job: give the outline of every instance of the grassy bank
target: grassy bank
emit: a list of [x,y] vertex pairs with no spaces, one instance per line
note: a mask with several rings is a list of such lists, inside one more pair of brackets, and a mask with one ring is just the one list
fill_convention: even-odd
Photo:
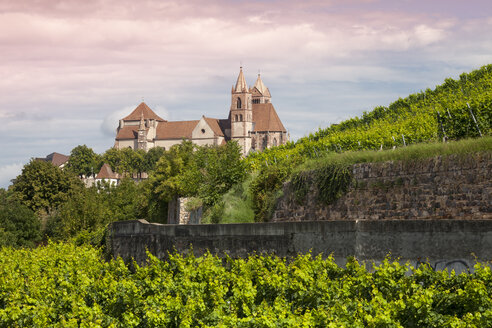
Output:
[[437,156],[464,155],[492,151],[492,136],[488,136],[481,138],[474,138],[457,141],[429,143],[423,143],[411,145],[406,147],[402,147],[391,150],[375,151],[371,150],[359,151],[352,151],[341,153],[330,153],[318,158],[307,161],[298,167],[296,171],[302,171],[315,169],[328,163],[337,163],[349,165],[361,163],[372,163],[390,161],[411,161],[421,159],[431,158]]

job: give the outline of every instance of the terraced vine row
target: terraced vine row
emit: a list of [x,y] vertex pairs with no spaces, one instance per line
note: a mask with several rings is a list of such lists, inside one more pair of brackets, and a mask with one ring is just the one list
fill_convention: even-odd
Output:
[[492,65],[488,65],[467,74],[462,74],[459,80],[446,79],[444,84],[417,94],[413,94],[403,99],[399,99],[386,107],[378,107],[369,113],[365,112],[362,116],[347,120],[300,139],[294,143],[268,149],[263,152],[249,155],[247,161],[253,171],[266,166],[286,162],[294,165],[307,159],[321,156],[323,153],[374,149],[387,149],[417,143],[441,140],[445,137],[449,139],[458,139],[483,135],[490,135],[492,131]]

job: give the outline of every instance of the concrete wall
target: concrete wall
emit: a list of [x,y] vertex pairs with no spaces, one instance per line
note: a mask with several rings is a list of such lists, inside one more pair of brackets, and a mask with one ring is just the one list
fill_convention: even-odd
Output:
[[173,225],[151,224],[144,220],[115,222],[110,229],[113,256],[120,256],[126,260],[133,258],[139,263],[144,263],[146,258],[146,249],[161,259],[166,259],[168,253],[175,249],[180,253],[187,253],[193,246],[193,251],[197,256],[209,251],[220,256],[226,253],[233,257],[243,257],[253,253],[271,253],[284,257],[308,252],[312,249],[313,254],[333,254],[337,263],[343,265],[348,256],[355,256],[358,260],[380,262],[389,254],[403,262],[409,261],[414,264],[428,260],[436,269],[451,268],[460,272],[472,267],[476,257],[479,261],[492,260],[492,220],[396,220],[374,221],[355,220],[236,224],[190,225]]
[[463,156],[438,157],[429,159],[403,162],[367,163],[352,166],[354,183],[346,194],[330,205],[325,205],[318,202],[315,180],[311,183],[312,187],[305,200],[299,203],[296,199],[289,183],[284,184],[284,196],[278,201],[272,221],[338,220],[433,219],[492,219],[492,153],[486,153]]

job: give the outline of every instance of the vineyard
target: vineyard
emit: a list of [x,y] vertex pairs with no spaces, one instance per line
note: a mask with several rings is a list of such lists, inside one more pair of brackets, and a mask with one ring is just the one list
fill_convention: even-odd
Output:
[[444,84],[431,89],[399,99],[386,107],[376,107],[372,112],[366,112],[360,117],[353,118],[320,130],[315,133],[285,145],[268,149],[263,152],[249,155],[247,160],[252,170],[259,170],[269,165],[273,165],[285,162],[294,165],[307,159],[320,157],[327,153],[348,151],[389,149],[417,143],[459,139],[492,134],[492,65],[488,65],[469,73],[463,73],[458,80],[446,79]]
[[[333,155],[341,154],[345,160],[350,157],[344,155],[370,151],[410,148],[405,146],[411,146],[492,135],[492,64],[468,73],[463,73],[458,80],[446,79],[444,84],[430,90],[399,99],[386,107],[376,107],[372,112],[365,112],[360,118],[356,117],[328,127],[288,144],[270,148],[258,153],[252,153],[245,159],[246,165],[254,177],[250,187],[255,221],[270,221],[277,198],[281,193],[282,186],[285,181],[300,178],[299,171],[305,170],[313,161],[317,163],[317,171],[326,173],[333,162],[340,161]],[[335,177],[324,174],[323,179],[331,182]],[[342,195],[336,190],[328,190],[328,193]],[[355,164],[345,161],[346,165]],[[490,138],[487,144],[490,150]],[[297,187],[303,184],[294,183]],[[295,192],[302,193],[302,189]]]
[[200,257],[173,255],[165,263],[149,255],[148,265],[140,267],[135,264],[129,267],[119,259],[106,262],[101,259],[101,252],[91,247],[52,243],[32,250],[4,248],[0,250],[0,327],[445,327],[490,327],[492,323],[492,273],[489,266],[476,264],[474,273],[457,275],[445,271],[435,272],[427,264],[416,268],[387,260],[368,271],[354,259],[349,259],[345,269],[337,266],[331,257],[324,259],[308,254],[289,260],[271,256],[252,256],[246,259],[220,259],[211,255]]

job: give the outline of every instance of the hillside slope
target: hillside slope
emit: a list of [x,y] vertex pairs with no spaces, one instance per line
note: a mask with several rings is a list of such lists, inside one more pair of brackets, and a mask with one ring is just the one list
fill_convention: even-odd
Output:
[[353,118],[320,130],[315,133],[283,146],[274,147],[263,152],[249,155],[247,160],[253,171],[265,166],[285,161],[295,164],[309,158],[316,158],[327,152],[340,152],[350,150],[387,149],[416,143],[438,141],[444,138],[453,140],[484,135],[490,135],[492,130],[492,64],[471,72],[462,74],[458,80],[449,78],[433,90],[431,89],[399,99],[392,103],[388,107],[380,106],[369,112],[364,112],[362,116]]

